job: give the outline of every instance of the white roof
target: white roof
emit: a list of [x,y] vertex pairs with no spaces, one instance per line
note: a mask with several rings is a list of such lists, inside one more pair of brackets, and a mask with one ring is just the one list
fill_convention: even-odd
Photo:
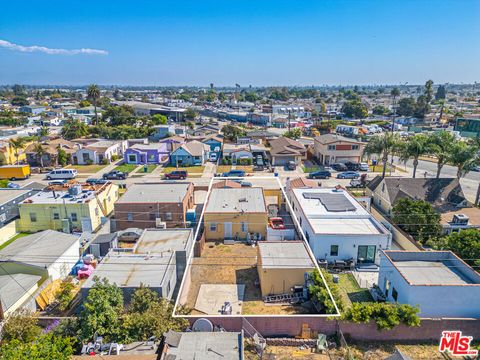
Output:
[[210,213],[263,213],[267,211],[262,188],[253,188],[229,188],[213,189],[210,194],[205,212]]
[[372,234],[382,234],[382,232],[375,224],[371,219],[340,219],[336,218],[334,219],[310,219],[310,222],[315,233],[318,234],[361,234],[365,235]]

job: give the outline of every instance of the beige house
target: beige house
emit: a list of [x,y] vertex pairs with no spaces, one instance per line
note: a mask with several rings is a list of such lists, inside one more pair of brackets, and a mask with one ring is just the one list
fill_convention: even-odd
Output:
[[257,269],[259,277],[262,296],[286,294],[291,294],[294,286],[303,286],[305,282],[305,272],[312,272],[315,268],[314,263],[307,250],[303,241],[281,241],[277,242],[271,241],[266,242],[258,242],[258,257]]
[[361,161],[364,149],[366,144],[356,140],[335,134],[325,134],[314,138],[314,154],[321,164],[328,165],[335,163],[355,162],[359,163]]
[[301,162],[301,161],[306,159],[306,154],[307,150],[303,144],[295,140],[285,137],[281,137],[274,140],[270,140],[270,149],[269,153],[271,158],[271,162],[273,166],[282,166],[287,165],[290,161],[295,162],[298,166]]

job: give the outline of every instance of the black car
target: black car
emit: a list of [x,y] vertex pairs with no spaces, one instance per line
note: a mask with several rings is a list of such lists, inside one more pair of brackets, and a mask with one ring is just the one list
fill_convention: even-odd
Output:
[[310,173],[308,177],[311,179],[327,179],[331,177],[331,173],[329,171],[323,170],[319,170],[321,171],[317,171]]
[[104,174],[103,175],[103,179],[110,180],[124,180],[127,178],[128,174],[128,173],[115,170],[112,171]]
[[108,182],[108,180],[104,178],[103,179],[97,178],[90,178],[86,180],[86,183],[92,185],[96,185],[96,184],[100,185],[104,184]]
[[348,169],[346,165],[342,163],[335,163],[331,165],[332,168],[337,171],[347,171]]
[[347,162],[346,161],[345,165],[349,171],[356,171],[360,170],[360,164],[355,162],[349,162],[351,161]]

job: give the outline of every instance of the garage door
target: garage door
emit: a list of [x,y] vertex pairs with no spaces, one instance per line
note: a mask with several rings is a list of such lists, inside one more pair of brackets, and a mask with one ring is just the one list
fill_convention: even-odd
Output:
[[295,157],[276,157],[275,156],[273,165],[276,166],[282,166],[287,165],[289,161],[295,161]]
[[349,161],[352,162],[357,162],[358,160],[358,158],[356,157],[336,157],[336,162],[341,163],[345,163]]

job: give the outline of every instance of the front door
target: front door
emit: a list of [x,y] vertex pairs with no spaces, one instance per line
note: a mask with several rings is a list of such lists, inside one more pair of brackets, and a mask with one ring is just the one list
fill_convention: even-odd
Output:
[[374,263],[375,259],[376,250],[376,246],[372,245],[368,246],[364,246],[360,245],[362,246],[358,246],[358,251],[357,262],[360,263]]
[[231,239],[232,237],[232,223],[230,222],[225,222],[224,225],[224,235],[225,239]]

